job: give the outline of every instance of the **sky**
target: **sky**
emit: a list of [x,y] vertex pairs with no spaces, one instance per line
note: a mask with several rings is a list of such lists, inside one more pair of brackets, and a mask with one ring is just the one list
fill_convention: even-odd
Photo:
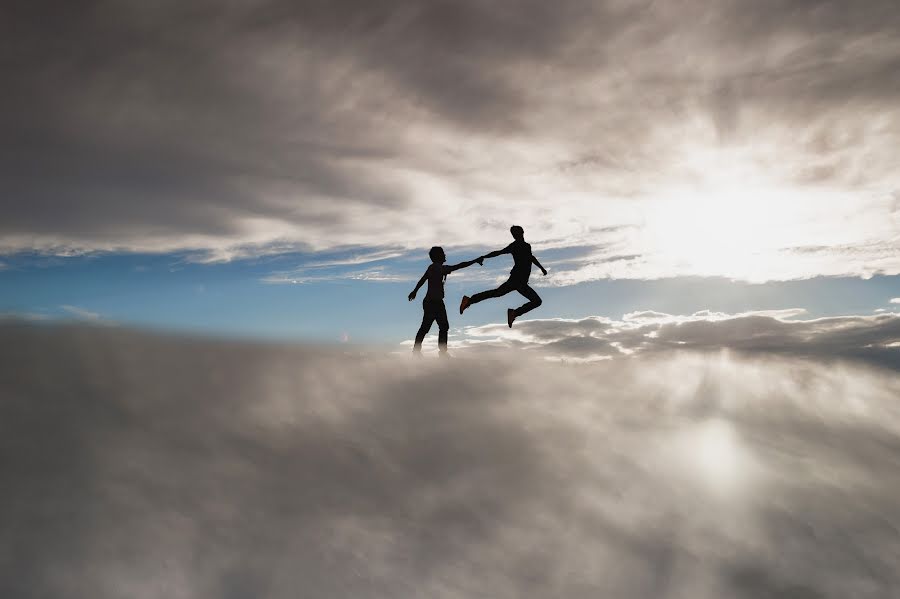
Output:
[[[895,599],[900,583],[900,403],[900,4],[895,0],[380,0],[6,0],[0,4],[0,571],[0,597],[182,598],[335,597],[734,599]],[[548,273],[531,273],[543,305],[507,326],[506,309],[525,301],[515,293],[458,311],[459,298],[503,283],[513,263],[503,255],[452,273],[445,284],[451,360],[438,360],[435,329],[420,360],[410,353],[423,305],[406,297],[427,267],[429,247],[441,245],[451,265],[506,247],[517,224]]]
[[[279,1],[195,2],[5,3],[0,18],[4,67],[0,103],[0,315],[37,320],[75,319],[244,337],[398,344],[413,337],[422,308],[405,297],[427,265],[427,248],[440,244],[454,263],[507,245],[509,225],[519,224],[550,274],[532,280],[546,301],[530,319],[620,318],[647,309],[675,316],[805,309],[805,318],[895,312],[900,292],[900,190],[895,148],[900,144],[900,10],[894,1],[643,2],[567,0],[560,2]],[[502,257],[451,275],[446,288],[451,325],[459,340],[502,318],[513,297],[476,306],[462,318],[454,309],[461,296],[499,284],[511,264]]]

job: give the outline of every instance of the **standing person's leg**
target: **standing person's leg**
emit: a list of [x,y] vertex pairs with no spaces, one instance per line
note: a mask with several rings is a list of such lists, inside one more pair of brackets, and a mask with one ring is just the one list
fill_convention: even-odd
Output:
[[435,315],[431,303],[427,299],[423,299],[423,317],[421,325],[416,335],[413,351],[420,352],[423,340],[429,331],[435,319]]
[[518,317],[538,307],[542,304],[542,300],[540,297],[526,282],[517,287],[517,291],[531,301],[524,304],[515,310],[515,316]]
[[435,312],[435,316],[439,329],[439,338],[438,340],[439,350],[441,354],[445,354],[447,351],[447,344],[449,325],[446,309],[444,302],[441,300],[439,306],[436,306]]

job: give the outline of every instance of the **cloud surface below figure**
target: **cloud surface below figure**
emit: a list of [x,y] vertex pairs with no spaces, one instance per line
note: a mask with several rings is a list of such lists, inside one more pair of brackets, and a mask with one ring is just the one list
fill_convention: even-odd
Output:
[[900,535],[888,524],[898,519],[896,463],[900,452],[900,378],[896,372],[856,362],[677,350],[594,364],[558,364],[513,353],[476,360],[407,360],[352,348],[297,347],[168,337],[109,327],[5,324],[0,327],[0,450],[12,459],[0,471],[0,539],[0,590],[4,596],[84,594],[93,597],[249,596],[286,597],[395,597],[422,594],[434,597],[618,597],[628,599],[790,596],[816,598],[845,597],[864,587],[868,597],[888,599],[899,584]]

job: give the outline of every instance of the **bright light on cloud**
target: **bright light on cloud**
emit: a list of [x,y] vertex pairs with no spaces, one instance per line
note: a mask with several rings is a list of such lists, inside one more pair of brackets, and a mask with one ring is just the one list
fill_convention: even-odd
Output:
[[743,450],[732,425],[722,418],[715,418],[700,423],[688,430],[681,433],[682,467],[696,476],[715,493],[727,495],[737,492],[743,483],[748,484],[751,473]]

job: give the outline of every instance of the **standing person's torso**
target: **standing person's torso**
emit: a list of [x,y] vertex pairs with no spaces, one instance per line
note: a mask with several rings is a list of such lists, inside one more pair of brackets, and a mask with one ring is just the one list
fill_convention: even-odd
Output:
[[532,261],[532,253],[530,244],[524,241],[516,240],[509,247],[514,260],[514,265],[510,274],[511,278],[522,279],[526,280],[530,277]]
[[427,270],[427,283],[428,285],[425,300],[442,300],[444,297],[444,275],[442,266],[438,264],[432,263]]

